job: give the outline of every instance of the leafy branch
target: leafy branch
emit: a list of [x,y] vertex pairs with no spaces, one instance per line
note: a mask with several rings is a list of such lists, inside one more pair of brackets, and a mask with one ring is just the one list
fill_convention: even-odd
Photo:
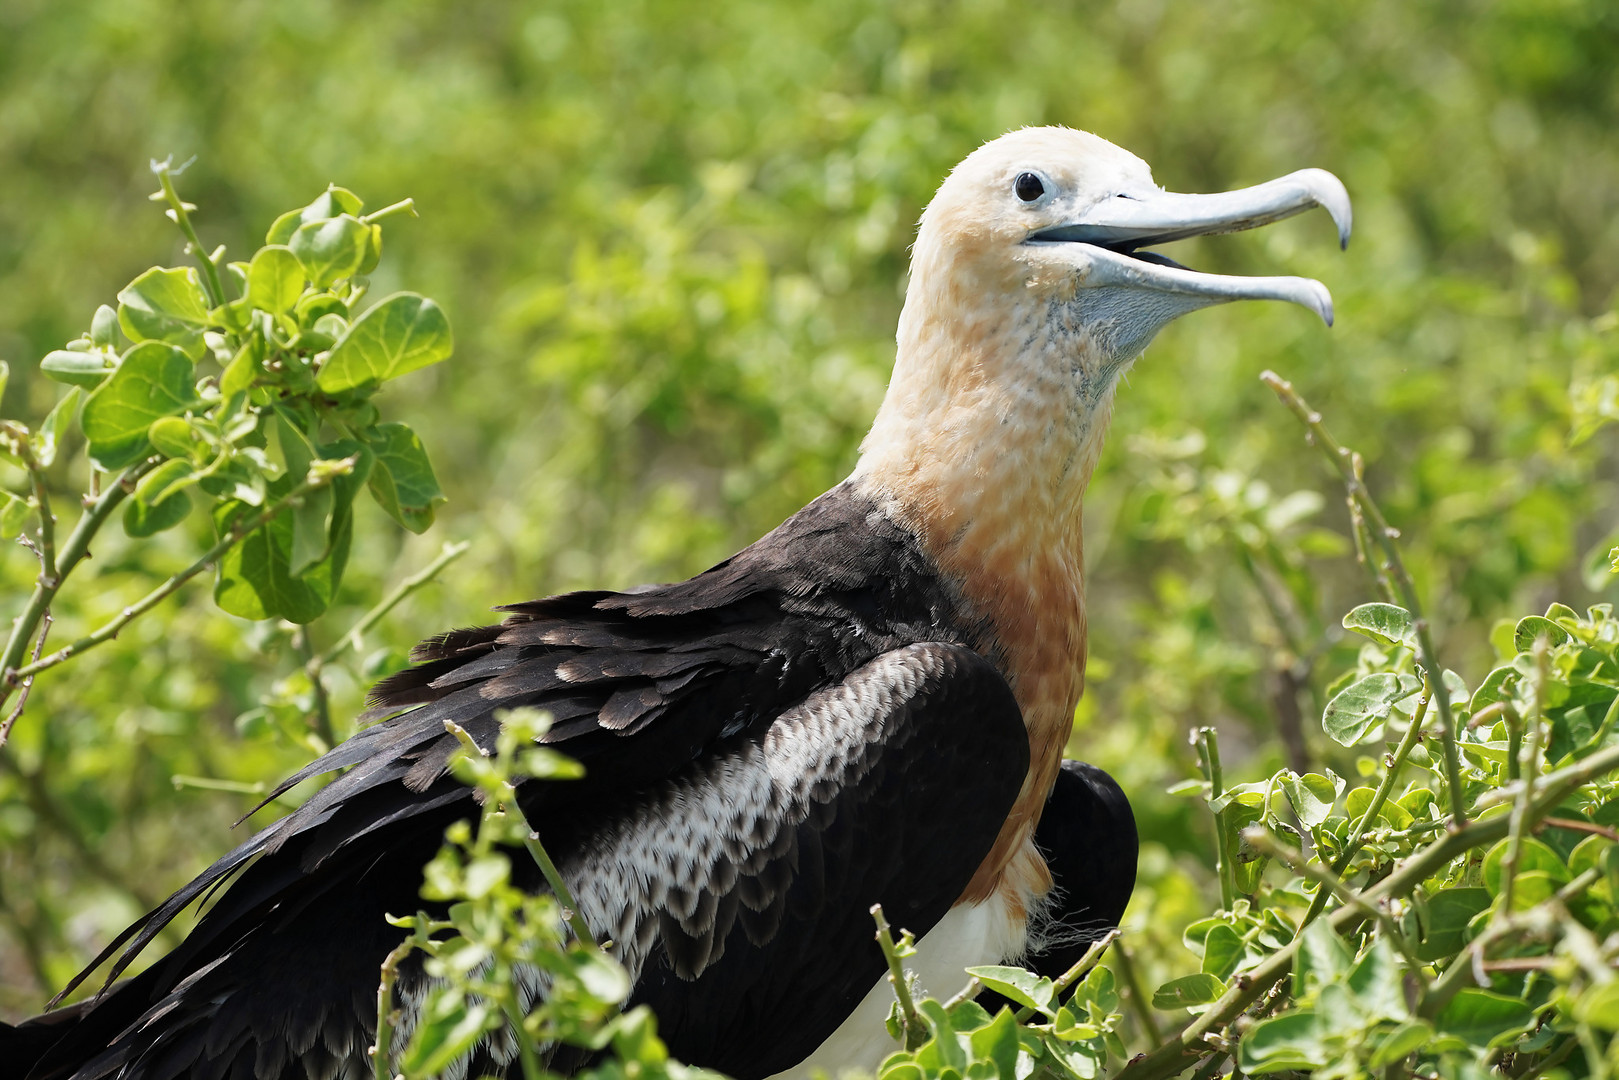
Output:
[[[0,457],[25,471],[27,494],[0,491],[0,538],[18,537],[37,556],[41,571],[0,652],[0,705],[19,695],[0,727],[0,746],[7,740],[35,676],[111,639],[207,569],[216,572],[214,599],[223,610],[245,618],[310,623],[330,606],[346,567],[353,531],[353,501],[363,484],[389,517],[416,533],[427,529],[443,497],[421,442],[406,424],[383,421],[371,398],[383,382],[447,358],[453,347],[448,320],[432,300],[402,292],[360,308],[381,253],[381,221],[415,213],[407,199],[365,216],[360,198],[338,186],[278,218],[248,262],[226,262],[224,248],[206,250],[174,181],[185,170],[166,161],[152,164],[160,188],[151,198],[164,205],[201,269],[152,267],[118,293],[118,305],[98,308],[87,333],[41,359],[40,372],[68,388],[36,431],[16,419],[0,421]],[[192,513],[198,495],[209,509],[214,539],[185,567],[92,632],[42,656],[52,604],[120,508],[124,533],[137,541],[178,526]],[[88,476],[81,515],[61,541],[47,472],[73,435],[82,436]],[[450,555],[404,584],[363,618],[328,655],[305,658],[319,691],[319,669],[455,556]]]

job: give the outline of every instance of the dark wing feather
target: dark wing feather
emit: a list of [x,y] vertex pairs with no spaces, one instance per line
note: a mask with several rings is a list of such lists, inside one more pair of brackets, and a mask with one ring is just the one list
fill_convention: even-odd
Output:
[[[873,939],[872,904],[881,902],[891,922],[922,936],[949,910],[987,854],[1028,770],[1029,748],[1021,714],[1009,687],[987,660],[963,646],[920,643],[882,655],[783,715],[762,739],[750,740],[650,792],[583,844],[583,863],[575,865],[581,908],[627,895],[657,932],[645,956],[634,955],[645,934],[634,910],[594,913],[641,967],[632,1002],[652,1004],[673,1054],[742,1079],[771,1075],[803,1059],[831,1034],[882,975],[885,963]],[[673,805],[684,806],[696,836],[659,827]],[[666,846],[682,848],[670,865]]]
[[[314,775],[348,769],[296,810],[242,844],[119,937],[101,958],[116,955],[109,981],[182,909],[229,881],[183,945],[94,1009],[41,1065],[38,1076],[70,1075],[101,1046],[109,1048],[87,1077],[130,1063],[268,1079],[309,1063],[298,1058],[310,1025],[346,1027],[345,1046],[374,1027],[375,972],[396,934],[380,915],[416,907],[420,868],[436,849],[447,823],[475,812],[470,793],[442,772],[453,745],[443,724],[454,719],[484,746],[493,746],[500,709],[528,705],[555,710],[562,721],[548,739],[586,765],[585,780],[523,786],[523,804],[559,857],[627,800],[733,744],[762,737],[777,716],[884,652],[918,641],[969,641],[973,630],[956,619],[957,601],[906,531],[845,485],[825,495],[752,547],[689,582],[623,593],[574,593],[515,606],[501,626],[455,630],[423,643],[416,667],[385,680],[372,692],[376,713],[410,711],[360,733],[284,782],[277,794]],[[731,928],[714,943],[778,941],[782,924],[802,907],[801,889],[817,887],[771,846],[733,905],[714,905],[713,917]],[[694,970],[721,958],[713,948],[687,957]],[[354,961],[354,971],[332,971],[332,956]],[[301,1012],[272,1003],[295,999]],[[737,874],[752,855],[739,850]]]

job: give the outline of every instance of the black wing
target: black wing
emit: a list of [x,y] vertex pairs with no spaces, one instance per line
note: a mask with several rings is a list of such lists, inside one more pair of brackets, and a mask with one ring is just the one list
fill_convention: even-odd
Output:
[[673,1054],[742,1079],[772,1075],[801,1061],[832,1033],[883,974],[885,963],[873,939],[872,903],[882,903],[889,922],[921,936],[951,908],[987,855],[1027,773],[1030,751],[1020,711],[1005,681],[983,657],[959,645],[921,644],[887,653],[783,715],[763,739],[711,760],[656,792],[598,834],[575,869],[584,910],[627,895],[633,900],[602,928],[623,945],[640,970],[632,1002],[652,1004]]
[[[230,883],[182,945],[94,1009],[31,1071],[34,1076],[235,1076],[246,1060],[260,1080],[347,1058],[367,1042],[374,1024],[374,973],[396,934],[381,915],[418,907],[419,872],[451,821],[476,813],[468,791],[443,772],[452,745],[442,725],[454,719],[485,747],[494,745],[497,710],[525,704],[545,708],[557,719],[548,739],[587,765],[581,782],[525,785],[520,798],[555,855],[566,859],[604,822],[618,819],[653,787],[747,743],[761,743],[778,717],[882,655],[919,641],[969,642],[952,597],[906,531],[845,486],[831,491],[755,545],[691,581],[626,594],[577,593],[518,606],[501,626],[452,632],[423,645],[419,666],[381,683],[374,696],[381,711],[412,710],[357,735],[287,781],[349,768],[297,810],[232,851],[109,946],[114,976],[185,906]],[[975,679],[999,676],[982,660]]]

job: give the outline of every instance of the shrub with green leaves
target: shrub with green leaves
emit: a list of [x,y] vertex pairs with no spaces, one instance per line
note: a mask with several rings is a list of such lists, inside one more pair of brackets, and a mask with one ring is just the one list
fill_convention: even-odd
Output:
[[[1056,981],[1009,969],[971,969],[976,980],[947,1004],[898,997],[895,1016],[918,1019],[892,1025],[903,1046],[880,1067],[879,1080],[1056,1077],[1160,1080],[1196,1069],[1196,1076],[1305,1073],[1322,1078],[1608,1076],[1619,1063],[1619,669],[1619,619],[1607,603],[1580,614],[1562,604],[1496,628],[1497,666],[1470,678],[1439,666],[1394,537],[1360,478],[1362,468],[1286,383],[1265,378],[1302,419],[1346,480],[1357,544],[1382,599],[1358,606],[1342,618],[1343,627],[1364,637],[1355,666],[1334,681],[1320,722],[1324,733],[1353,756],[1353,776],[1282,769],[1259,781],[1226,783],[1213,728],[1192,732],[1203,775],[1173,789],[1206,802],[1213,824],[1221,907],[1187,927],[1182,939],[1198,968],[1143,994],[1130,959],[1128,933],[1111,945],[1106,966],[1097,966],[1099,947]],[[982,983],[1024,1006],[992,1017],[967,998]]]
[[[224,247],[205,251],[173,182],[179,171],[165,162],[152,164],[161,186],[152,199],[165,203],[201,267],[150,268],[117,294],[118,307],[100,306],[87,333],[41,359],[40,370],[67,389],[37,430],[15,420],[0,421],[0,457],[25,471],[27,492],[0,491],[0,539],[22,538],[39,558],[40,576],[0,655],[0,703],[41,672],[107,640],[202,571],[215,570],[214,598],[222,609],[239,617],[309,623],[329,607],[343,576],[352,542],[354,501],[364,487],[391,518],[414,533],[427,529],[443,496],[421,441],[407,424],[383,420],[372,397],[384,382],[445,359],[453,349],[448,319],[433,301],[406,291],[366,304],[369,277],[382,256],[383,221],[415,212],[409,199],[367,214],[354,193],[332,185],[307,206],[281,214],[249,261],[227,261]],[[51,604],[116,512],[128,537],[147,538],[181,524],[200,502],[211,519],[216,542],[190,564],[101,627],[44,656]],[[87,462],[82,514],[61,541],[45,474],[81,435]],[[20,711],[24,696],[0,728],[1,744]]]

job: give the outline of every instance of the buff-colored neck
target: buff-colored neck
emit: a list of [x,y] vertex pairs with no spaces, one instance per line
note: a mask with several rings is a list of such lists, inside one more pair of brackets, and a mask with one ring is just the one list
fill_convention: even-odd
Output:
[[887,395],[865,443],[853,480],[917,534],[926,552],[959,589],[984,633],[977,646],[1002,669],[1022,708],[1030,739],[1031,769],[1024,791],[966,900],[988,895],[1029,836],[1055,778],[1083,683],[1086,625],[1083,596],[1082,499],[1102,445],[1111,410],[1112,389],[1068,305],[956,274],[931,290],[915,278],[901,319],[896,367]]

